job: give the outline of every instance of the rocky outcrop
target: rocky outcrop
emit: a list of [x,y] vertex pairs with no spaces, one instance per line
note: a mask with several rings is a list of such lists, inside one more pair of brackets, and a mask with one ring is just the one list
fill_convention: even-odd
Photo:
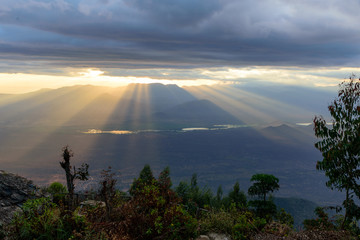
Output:
[[20,211],[20,207],[26,200],[30,198],[39,197],[37,192],[37,188],[32,182],[27,179],[20,176],[14,174],[8,173],[0,169],[0,224],[6,224],[10,222],[13,216],[16,211]]
[[227,236],[224,234],[211,233],[207,235],[201,235],[195,240],[230,240],[232,239],[228,236]]

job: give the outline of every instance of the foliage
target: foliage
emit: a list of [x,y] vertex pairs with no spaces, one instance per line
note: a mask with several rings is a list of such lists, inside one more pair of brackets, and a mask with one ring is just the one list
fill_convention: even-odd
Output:
[[229,192],[228,197],[231,203],[234,203],[237,208],[242,208],[246,207],[247,203],[247,199],[246,196],[243,191],[240,191],[240,189],[239,182],[236,182],[234,186],[232,191]]
[[141,171],[138,179],[134,179],[129,191],[130,195],[132,196],[136,195],[139,191],[138,187],[142,185],[144,185],[151,184],[154,179],[155,179],[153,175],[152,171],[149,165],[147,163]]
[[167,167],[160,173],[159,177],[158,182],[162,189],[170,189],[172,185],[172,183],[170,177],[170,169],[171,168]]
[[222,209],[211,211],[204,215],[199,221],[200,228],[200,232],[205,234],[211,232],[223,233],[224,234],[231,235],[233,239],[248,239],[252,235],[261,230],[266,224],[266,220],[255,216],[250,212],[246,210],[239,210],[233,203],[230,208],[226,210]]
[[257,196],[265,202],[266,200],[266,195],[271,192],[273,192],[279,189],[279,179],[272,175],[268,174],[256,174],[252,176],[250,181],[255,183],[248,189],[248,194],[251,196]]
[[67,189],[64,185],[58,182],[54,182],[44,190],[52,195],[52,199],[54,203],[60,205],[60,204],[64,204],[66,199]]
[[324,208],[318,207],[314,210],[314,211],[317,216],[315,219],[308,219],[304,220],[303,224],[305,228],[305,229],[310,230],[315,229],[328,230],[332,230],[336,228],[336,227],[332,221],[331,222],[328,215],[324,210]]
[[280,236],[282,240],[283,239],[289,236],[293,232],[292,228],[288,225],[280,222],[274,221],[272,221],[265,226],[262,231],[263,232],[278,236],[279,238]]
[[196,232],[197,222],[194,218],[190,216],[180,203],[181,200],[170,187],[171,187],[168,167],[161,173],[158,180],[152,177],[152,171],[147,165],[140,174],[139,178],[134,180],[132,191],[132,198],[120,206],[114,208],[110,215],[110,220],[106,223],[94,224],[98,230],[103,232],[110,238],[123,237],[127,237],[131,239],[188,239],[194,236]]
[[354,200],[354,196],[360,197],[360,186],[358,182],[360,175],[360,160],[359,156],[360,150],[360,108],[359,104],[360,98],[360,80],[356,80],[353,74],[349,80],[342,82],[339,86],[338,96],[328,107],[331,117],[332,126],[328,128],[328,124],[322,116],[314,118],[314,129],[316,137],[322,139],[316,143],[315,147],[321,151],[323,159],[317,162],[316,169],[323,171],[328,178],[326,185],[332,189],[336,189],[341,191],[345,190],[346,195],[343,204],[345,210],[345,214],[342,226],[343,228],[350,223],[353,218],[360,219],[360,211]]
[[187,209],[193,216],[197,216],[200,208],[206,208],[213,205],[216,200],[214,200],[213,194],[210,188],[206,187],[202,189],[198,186],[197,181],[197,175],[193,174],[190,184],[190,186],[187,182],[181,181],[178,186],[175,190],[177,194],[182,200]]
[[54,182],[48,187],[47,187],[46,191],[51,194],[54,195],[54,194],[65,193],[67,192],[67,188],[62,184],[58,182]]
[[276,213],[276,206],[273,202],[271,198],[267,200],[266,196],[271,192],[273,192],[279,189],[279,179],[272,175],[268,174],[256,174],[252,176],[250,181],[255,183],[248,189],[248,194],[251,196],[257,196],[258,200],[253,200],[249,202],[249,205],[255,208],[255,211],[258,216],[264,217],[270,220]]
[[29,200],[24,203],[22,207],[23,212],[15,215],[11,227],[11,236],[16,239],[22,240],[33,239],[68,239],[70,238],[75,239],[75,235],[80,236],[86,235],[87,229],[87,224],[84,217],[76,215],[71,212],[63,212],[55,204],[51,202],[49,198],[39,198],[37,199]]
[[232,209],[229,211],[224,209],[214,210],[208,212],[201,217],[199,221],[200,231],[200,233],[205,234],[210,233],[208,232],[213,232],[231,235],[234,224],[241,213],[238,211],[234,205],[232,205]]
[[294,219],[292,215],[288,213],[282,208],[281,209],[281,210],[277,212],[276,217],[275,215],[276,220],[282,224],[284,224],[290,227],[291,228],[293,228],[294,224]]
[[101,173],[101,177],[102,179],[100,182],[100,186],[101,186],[100,190],[100,194],[105,203],[106,206],[107,218],[109,218],[112,207],[112,205],[116,192],[115,186],[117,181],[118,180],[114,179],[115,173],[111,173],[111,167],[109,166],[107,170],[103,170]]
[[266,220],[262,218],[256,217],[251,213],[251,212],[247,211],[245,213],[240,215],[235,224],[232,231],[232,238],[235,240],[245,240],[250,238],[250,236],[261,230],[266,224]]
[[273,201],[272,199],[271,199],[264,202],[263,200],[253,200],[249,201],[249,206],[253,207],[256,215],[266,219],[270,222],[276,214],[277,212],[276,206]]

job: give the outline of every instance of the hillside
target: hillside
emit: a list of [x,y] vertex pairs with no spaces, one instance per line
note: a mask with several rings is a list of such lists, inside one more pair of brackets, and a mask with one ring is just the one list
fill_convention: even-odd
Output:
[[[151,85],[133,84],[126,87],[116,88],[101,87],[86,85],[43,90],[31,93],[5,96],[0,99],[0,161],[4,169],[21,174],[43,185],[63,178],[58,165],[60,148],[70,144],[76,155],[76,166],[87,161],[90,165],[91,173],[95,180],[101,170],[111,166],[122,173],[122,188],[127,190],[136,172],[146,163],[152,164],[156,172],[166,166],[170,166],[175,183],[189,179],[194,172],[199,173],[199,183],[216,189],[220,183],[227,192],[238,180],[242,189],[248,189],[250,175],[260,172],[271,173],[280,178],[281,190],[278,196],[304,198],[320,203],[338,203],[341,198],[338,193],[332,192],[325,187],[325,179],[324,174],[315,170],[315,163],[322,157],[313,145],[315,139],[311,126],[299,126],[294,123],[302,121],[311,123],[312,116],[308,109],[304,112],[298,105],[288,112],[290,105],[281,101],[275,94],[268,94],[268,98],[261,97],[252,92],[247,92],[237,86],[209,86],[182,88],[175,85],[149,84]],[[294,118],[300,115],[302,119],[284,124],[281,118],[288,115]],[[320,92],[312,91],[308,97],[310,99]],[[202,129],[204,131],[185,131],[181,129]],[[44,176],[37,176],[40,171]],[[299,111],[293,116],[294,111]]]
[[156,120],[161,121],[173,121],[197,125],[202,124],[208,125],[225,124],[241,124],[241,121],[219,107],[215,105],[215,104],[208,100],[196,100],[188,102],[176,106],[161,112],[155,113]]

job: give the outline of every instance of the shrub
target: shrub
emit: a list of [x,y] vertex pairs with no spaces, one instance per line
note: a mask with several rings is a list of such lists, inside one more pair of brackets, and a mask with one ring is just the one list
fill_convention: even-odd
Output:
[[261,230],[266,224],[266,220],[258,217],[254,217],[254,216],[251,212],[247,211],[240,215],[235,224],[232,230],[232,236],[234,240],[242,240],[249,239],[251,235],[252,235]]
[[188,182],[181,181],[178,186],[175,190],[177,194],[182,200],[183,203],[186,207],[189,212],[192,216],[198,217],[199,209],[200,208],[206,208],[217,204],[212,192],[210,188],[206,187],[205,187],[201,189],[200,188],[197,183],[197,174],[193,174],[190,184],[186,183]]
[[270,223],[266,225],[262,231],[268,233],[282,237],[287,237],[292,232],[292,228],[286,224],[281,224],[283,223],[273,221],[273,222]]
[[278,213],[277,211],[276,217],[275,217],[277,221],[278,221],[282,224],[284,224],[290,227],[291,228],[293,228],[294,223],[294,219],[291,214],[287,213],[282,207],[281,209]]
[[10,227],[11,231],[10,235],[13,235],[17,239],[21,240],[34,239],[65,239],[74,238],[75,233],[82,235],[88,227],[84,217],[70,213],[72,212],[63,212],[58,208],[56,204],[52,203],[49,198],[39,198],[35,199],[29,200],[24,203],[22,208],[23,212],[16,214]]
[[211,211],[206,214],[199,220],[200,230],[201,233],[206,234],[210,232],[213,232],[227,234],[231,235],[232,233],[233,227],[239,214],[237,211],[226,211],[223,209],[221,209],[217,211]]
[[327,213],[325,212],[323,208],[319,207],[317,207],[314,212],[317,216],[317,218],[315,219],[305,219],[303,222],[304,227],[308,230],[315,229],[328,230],[332,230],[336,228],[335,226],[330,220]]
[[142,239],[189,239],[196,236],[197,221],[185,210],[181,204],[181,200],[170,187],[171,185],[168,169],[166,169],[160,174],[159,181],[152,176],[151,170],[147,164],[141,173],[139,178],[135,179],[130,191],[132,196],[130,200],[114,208],[109,217],[109,221],[97,223],[94,224],[98,230],[104,233],[111,239],[115,238]]
[[255,216],[250,211],[244,210],[239,210],[234,202],[228,210],[222,209],[214,212],[210,212],[207,214],[199,221],[200,225],[200,232],[205,234],[211,232],[223,233],[224,234],[231,235],[233,240],[248,239],[252,235],[261,230],[266,224],[266,220]]
[[58,182],[54,182],[48,187],[47,187],[46,191],[53,195],[56,194],[63,193],[67,193],[67,188],[62,184]]

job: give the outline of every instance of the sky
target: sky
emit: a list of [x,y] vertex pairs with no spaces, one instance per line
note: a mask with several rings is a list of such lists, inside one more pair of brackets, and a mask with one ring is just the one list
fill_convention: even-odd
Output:
[[149,83],[153,82],[172,83],[180,85],[196,85],[220,83],[281,83],[314,87],[335,86],[353,73],[358,75],[360,68],[360,0],[303,0],[299,1],[275,0],[103,0],[0,0],[0,93],[19,93],[33,91],[42,88],[51,88],[79,84],[87,84],[111,86],[121,86],[132,82]]

